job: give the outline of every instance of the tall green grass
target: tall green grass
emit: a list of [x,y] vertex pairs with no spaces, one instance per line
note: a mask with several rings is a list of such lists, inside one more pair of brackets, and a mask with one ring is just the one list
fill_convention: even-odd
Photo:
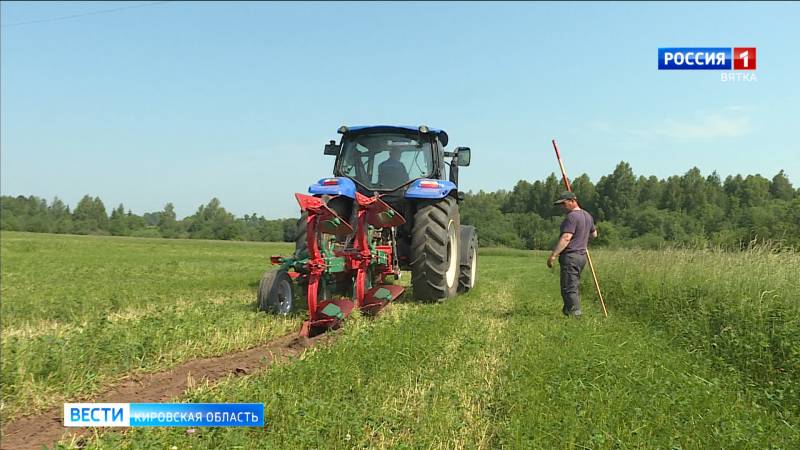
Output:
[[[679,345],[691,352],[699,352],[721,368],[742,374],[764,403],[784,418],[797,418],[800,413],[800,254],[762,244],[744,252],[668,249],[660,251],[614,251],[600,250],[593,253],[604,294],[612,314],[621,312],[669,333]],[[590,276],[585,276],[584,292],[593,292]]]

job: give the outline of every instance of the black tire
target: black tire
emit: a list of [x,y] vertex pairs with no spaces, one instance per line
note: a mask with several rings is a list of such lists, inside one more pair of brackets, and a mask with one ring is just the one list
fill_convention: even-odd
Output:
[[[323,196],[323,199],[329,207],[343,219],[354,225],[353,219],[354,213],[354,208],[353,204],[354,200],[344,196],[340,196],[330,199],[326,196]],[[307,212],[303,211],[300,218],[297,222],[295,237],[295,246],[294,259],[303,259],[308,256],[307,249]]]
[[342,219],[348,222],[351,226],[355,226],[354,203],[354,199],[341,195],[336,197],[325,199],[327,206],[331,209]]
[[292,281],[287,272],[279,269],[265,272],[259,285],[257,297],[259,310],[281,315],[288,315],[295,312],[293,286]]
[[457,294],[459,269],[459,238],[460,218],[457,204],[454,198],[448,197],[444,199],[420,204],[414,216],[411,253],[412,285],[414,296],[421,300],[436,300],[453,297]]
[[295,237],[295,246],[294,259],[304,259],[307,255],[307,226],[306,222],[308,216],[307,212],[303,211],[300,218],[297,222]]
[[474,287],[476,281],[477,267],[477,251],[478,245],[477,238],[477,234],[472,226],[461,226],[461,252],[459,282],[458,292],[467,292]]

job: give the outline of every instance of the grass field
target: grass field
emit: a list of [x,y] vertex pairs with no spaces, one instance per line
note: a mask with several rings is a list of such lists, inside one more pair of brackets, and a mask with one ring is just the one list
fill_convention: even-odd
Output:
[[[603,318],[584,273],[584,319],[574,320],[561,317],[557,273],[544,267],[544,253],[488,249],[481,251],[477,288],[443,304],[396,303],[376,320],[355,318],[331,346],[309,349],[302,357],[275,365],[266,371],[192,389],[177,401],[266,403],[268,425],[263,429],[202,428],[189,435],[185,429],[154,429],[99,433],[88,442],[93,448],[349,448],[353,447],[526,448],[800,448],[797,387],[800,368],[800,331],[796,274],[800,268],[797,254],[682,252],[594,252],[611,317]],[[300,318],[281,320],[254,311],[252,300],[267,254],[286,252],[288,247],[266,244],[52,236],[4,232],[2,239],[3,409],[18,414],[32,403],[52,406],[80,392],[91,392],[133,370],[157,370],[195,355],[227,352],[299,328]],[[90,372],[92,383],[81,383]]]
[[257,312],[253,304],[254,293],[262,272],[268,267],[268,255],[291,251],[285,244],[272,244],[55,235],[3,232],[1,237],[2,295],[2,417],[7,420],[54,406],[69,398],[77,398],[97,392],[101,387],[135,372],[158,371],[199,356],[217,355],[252,346],[296,329],[301,319],[281,319]]

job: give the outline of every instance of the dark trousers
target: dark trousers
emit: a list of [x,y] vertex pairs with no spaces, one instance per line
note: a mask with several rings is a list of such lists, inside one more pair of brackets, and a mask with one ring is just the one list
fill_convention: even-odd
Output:
[[580,285],[580,276],[587,260],[586,255],[575,252],[563,253],[559,256],[560,272],[560,281],[561,293],[564,305],[562,310],[565,315],[574,314],[579,315],[581,311],[579,287]]

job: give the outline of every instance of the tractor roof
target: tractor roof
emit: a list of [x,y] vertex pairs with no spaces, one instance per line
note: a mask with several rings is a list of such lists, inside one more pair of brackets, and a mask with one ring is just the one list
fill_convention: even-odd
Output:
[[[355,134],[379,132],[408,131],[419,132],[420,126],[394,125],[371,125],[369,126],[359,126],[343,127],[339,129],[339,133],[344,134]],[[443,130],[428,127],[429,133],[436,135],[443,146],[446,146],[448,142],[448,134]]]

